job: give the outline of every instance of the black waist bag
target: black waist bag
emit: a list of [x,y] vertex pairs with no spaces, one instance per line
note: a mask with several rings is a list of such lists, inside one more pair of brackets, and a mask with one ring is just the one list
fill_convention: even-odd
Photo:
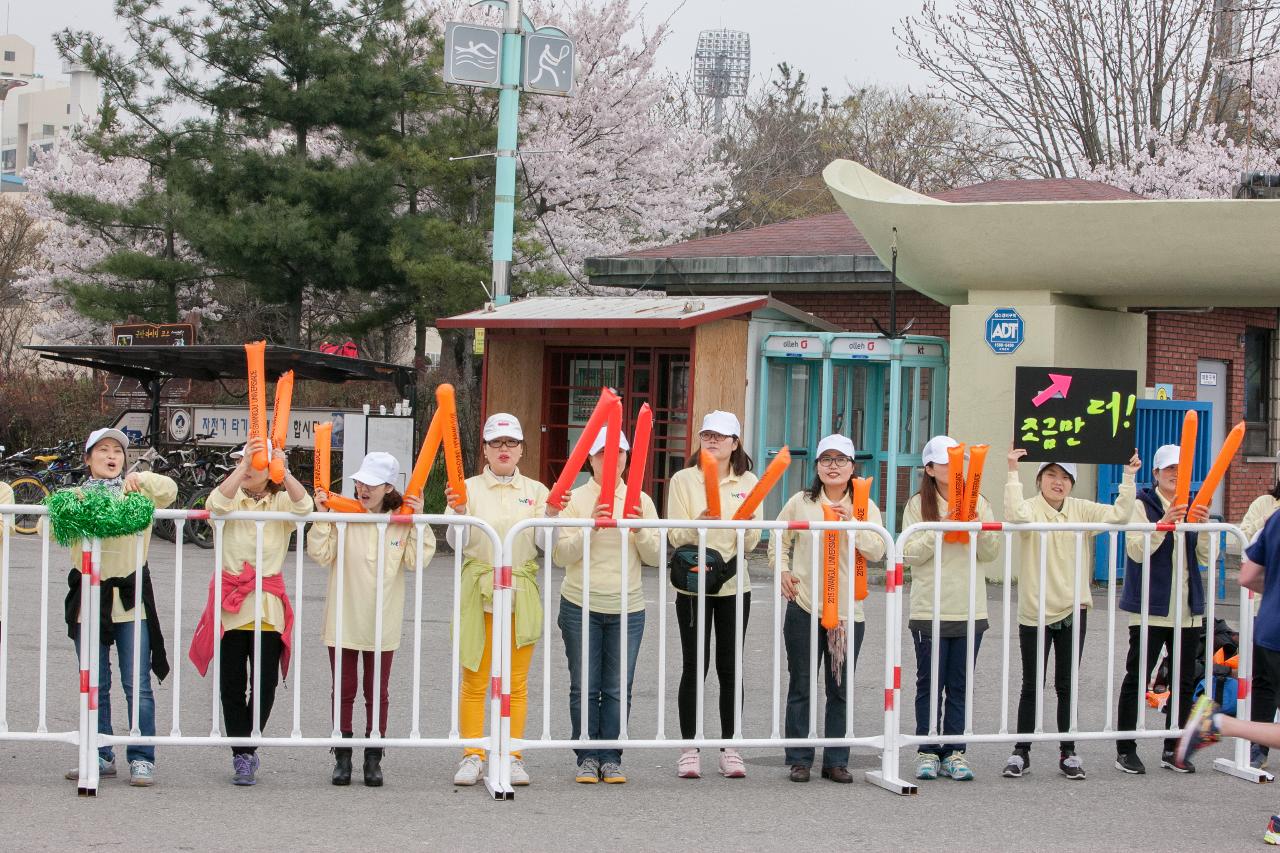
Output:
[[[669,558],[669,576],[671,584],[679,591],[697,594],[699,578],[698,547],[693,545],[685,545],[674,549]],[[707,595],[716,595],[727,581],[736,575],[736,556],[726,561],[718,551],[708,548],[705,551],[706,572],[705,589]]]

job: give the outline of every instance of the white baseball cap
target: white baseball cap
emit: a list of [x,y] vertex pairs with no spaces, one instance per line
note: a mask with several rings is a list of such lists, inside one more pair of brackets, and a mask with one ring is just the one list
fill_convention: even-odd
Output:
[[1056,465],[1065,471],[1070,478],[1073,484],[1078,480],[1078,469],[1076,464],[1064,462],[1051,462],[1041,462],[1037,470],[1037,476],[1047,468],[1052,465]]
[[1156,450],[1153,458],[1152,467],[1153,471],[1162,469],[1179,463],[1181,449],[1179,445],[1173,444],[1168,444],[1162,446]]
[[959,442],[946,435],[940,435],[932,438],[927,442],[922,451],[922,465],[935,464],[949,464],[948,449],[959,446]]
[[122,449],[127,450],[130,445],[130,441],[125,433],[119,430],[112,428],[102,428],[92,432],[85,443],[84,452],[89,453],[95,445],[104,439],[113,439],[120,443]]
[[508,413],[497,413],[492,415],[485,421],[482,432],[482,439],[486,442],[503,437],[507,437],[523,441],[524,437],[520,422],[516,417]]
[[699,432],[709,431],[723,435],[741,438],[742,429],[738,417],[733,413],[717,410],[705,415]]
[[234,459],[242,459],[246,454],[247,448],[247,444],[233,451],[229,454],[229,458]]
[[[607,428],[601,428],[598,432],[590,448],[589,454],[594,455],[598,453],[604,448],[607,438]],[[619,432],[619,449],[625,452],[629,452],[630,448],[629,441],[624,433]]]
[[818,444],[815,458],[821,457],[823,453],[829,450],[835,450],[852,459],[855,457],[855,448],[853,442],[848,437],[838,434],[833,434],[825,437]]
[[359,470],[351,476],[352,480],[371,486],[387,484],[395,485],[400,472],[399,462],[392,454],[384,452],[372,452],[365,456]]

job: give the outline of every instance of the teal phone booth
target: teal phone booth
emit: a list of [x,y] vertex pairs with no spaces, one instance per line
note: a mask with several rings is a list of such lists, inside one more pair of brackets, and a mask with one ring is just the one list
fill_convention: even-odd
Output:
[[780,486],[765,500],[765,517],[774,518],[790,495],[808,486],[814,477],[816,446],[821,437],[835,432],[849,436],[855,444],[860,476],[874,476],[872,496],[881,509],[888,529],[896,535],[902,507],[914,488],[912,475],[919,466],[920,453],[929,438],[946,430],[948,348],[945,339],[915,335],[893,340],[870,333],[771,333],[762,342],[755,453],[761,469],[786,445],[793,460]]

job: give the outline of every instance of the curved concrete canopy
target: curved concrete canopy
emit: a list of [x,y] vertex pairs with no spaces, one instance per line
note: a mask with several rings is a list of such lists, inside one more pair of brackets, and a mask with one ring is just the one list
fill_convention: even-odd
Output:
[[1098,307],[1280,306],[1280,200],[1139,200],[953,203],[931,198],[895,184],[852,161],[835,160],[824,169],[823,178],[838,203],[886,266],[890,264],[893,229],[897,228],[899,280],[946,305],[966,302],[969,291],[1044,291],[1075,296]]

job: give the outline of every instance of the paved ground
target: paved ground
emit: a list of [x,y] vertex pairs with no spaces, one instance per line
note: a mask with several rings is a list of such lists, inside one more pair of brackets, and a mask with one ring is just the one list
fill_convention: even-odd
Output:
[[[1207,769],[1223,745],[1201,758],[1201,772],[1186,777],[1158,769],[1158,744],[1148,741],[1139,746],[1150,775],[1130,778],[1111,768],[1112,746],[1103,742],[1083,743],[1080,750],[1090,777],[1078,784],[1057,775],[1053,746],[1036,747],[1033,774],[1019,781],[999,778],[1008,747],[995,743],[970,748],[976,782],[927,782],[915,798],[898,798],[863,782],[844,787],[817,779],[804,787],[787,782],[780,748],[748,751],[749,779],[728,781],[711,773],[698,782],[674,778],[675,749],[629,750],[623,763],[631,779],[627,786],[576,786],[567,750],[529,751],[534,784],[508,803],[491,802],[482,787],[457,790],[450,784],[457,750],[399,749],[388,754],[384,789],[336,788],[327,783],[331,757],[320,749],[264,749],[261,782],[251,790],[231,787],[227,747],[160,747],[158,784],[151,790],[132,789],[122,780],[105,780],[96,800],[80,800],[60,774],[76,762],[73,746],[0,742],[0,847],[10,850],[77,849],[120,844],[160,849],[317,850],[490,847],[538,850],[614,846],[640,850],[695,846],[706,850],[779,849],[820,844],[889,849],[968,847],[1008,850],[1047,846],[1062,849],[1247,849],[1257,846],[1278,789],[1238,781]],[[38,541],[19,537],[13,547],[8,702],[10,731],[34,727],[37,690]],[[426,576],[423,675],[423,735],[447,734],[449,559],[437,557]],[[632,737],[653,737],[657,714],[657,598],[668,602],[667,728],[674,733],[678,648],[669,593],[655,571],[646,580],[649,602],[632,721]],[[184,558],[183,643],[170,642],[171,658],[182,661],[180,708],[185,733],[208,733],[211,687],[185,660],[185,646],[202,605],[213,554],[187,547]],[[318,633],[326,575],[307,562],[301,678],[304,733],[320,736],[328,730],[328,671]],[[75,662],[60,621],[66,556],[56,548],[50,580],[49,727],[63,732],[75,728]],[[768,736],[772,648],[768,597],[761,591],[747,634],[748,735]],[[873,593],[857,686],[856,728],[870,732],[878,725],[884,638],[880,596]],[[551,722],[554,736],[567,736],[567,690],[561,641],[556,631],[535,655],[529,731],[535,737],[543,728],[543,653],[552,661]],[[993,625],[979,656],[975,721],[987,731],[998,718],[1001,666],[998,594],[992,589]],[[1105,618],[1092,619],[1082,672],[1081,725],[1100,725],[1105,677]],[[409,620],[393,674],[392,734],[407,733],[411,660]],[[172,547],[159,543],[152,560],[161,612],[172,614]],[[282,690],[267,734],[287,735],[292,711],[293,679]],[[157,693],[159,731],[170,729],[173,677]],[[852,763],[858,771],[876,766],[877,757],[861,753]],[[914,669],[907,638],[904,681]],[[117,727],[123,723],[123,700],[117,685]],[[765,590],[762,560],[752,577]],[[714,678],[708,682],[708,708],[714,708]],[[1221,611],[1234,622],[1234,608]]]

